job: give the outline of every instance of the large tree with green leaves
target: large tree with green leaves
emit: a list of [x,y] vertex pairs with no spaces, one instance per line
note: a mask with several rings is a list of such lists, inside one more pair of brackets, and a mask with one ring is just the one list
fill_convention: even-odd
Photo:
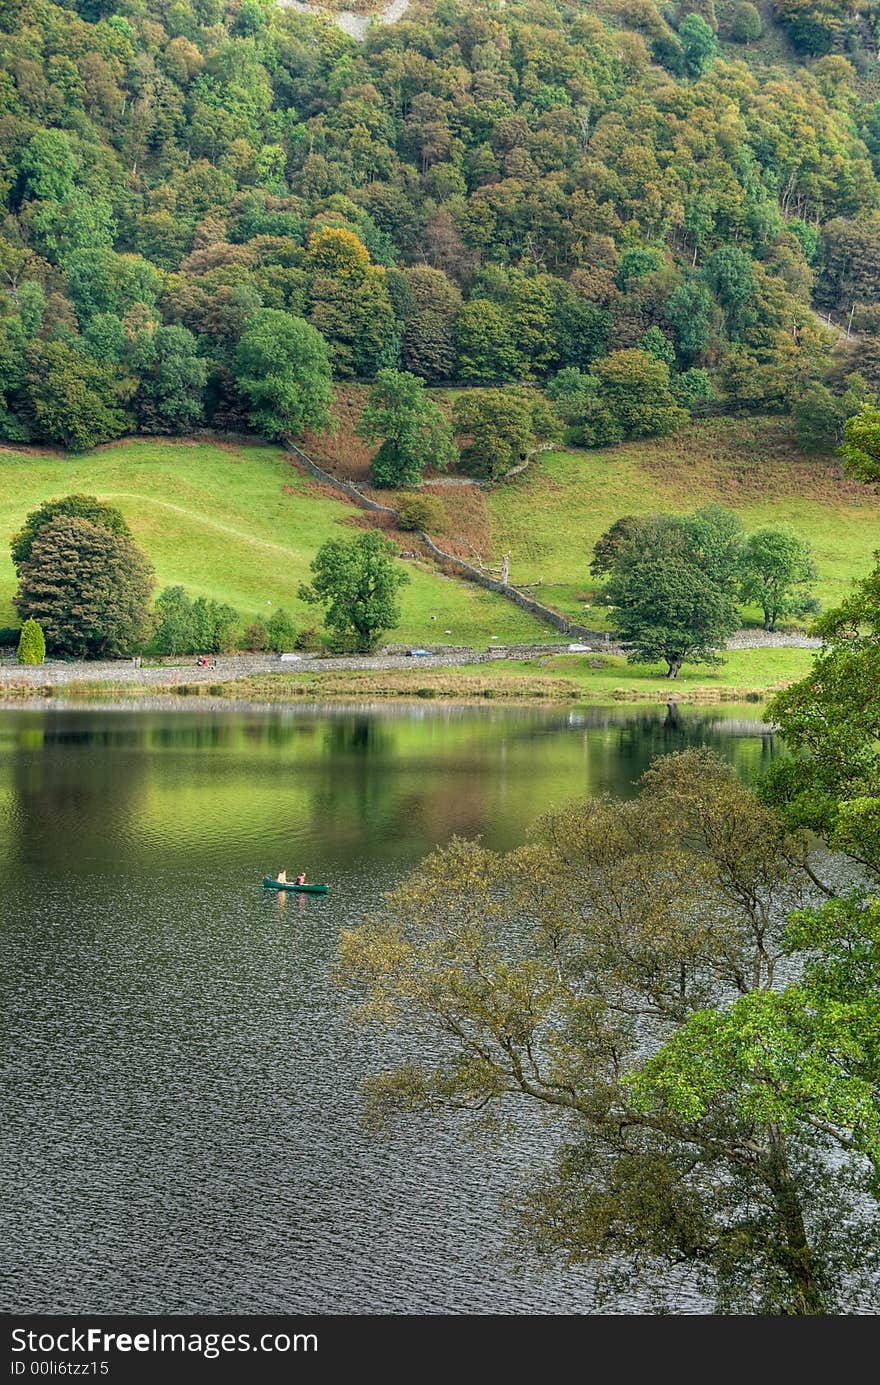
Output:
[[400,608],[396,599],[399,588],[409,582],[409,574],[401,567],[394,545],[376,531],[370,531],[350,540],[332,539],[322,544],[311,564],[312,583],[300,587],[300,599],[325,607],[324,623],[341,644],[354,644],[359,652],[370,652],[376,647],[383,634],[396,626],[400,618]]
[[238,387],[249,403],[251,421],[256,429],[272,439],[288,434],[297,439],[307,426],[318,432],[326,431],[332,424],[332,394],[328,347],[320,333],[305,320],[276,309],[260,309],[251,317],[238,345],[236,360],[236,379]]
[[154,581],[153,567],[130,539],[81,517],[60,515],[39,531],[32,544],[28,557],[20,565],[20,577],[14,603],[20,618],[36,620],[42,628],[49,651],[84,658],[113,657],[131,653],[144,645],[152,631],[149,603]]
[[34,435],[74,451],[83,451],[122,435],[130,422],[119,404],[119,381],[112,365],[97,361],[77,344],[70,345],[61,340],[35,342],[27,352],[27,380]]
[[818,613],[819,605],[812,593],[818,574],[809,543],[790,530],[781,526],[764,526],[748,536],[743,544],[740,559],[740,592],[743,602],[758,604],[762,610],[764,629],[774,631],[778,620],[790,615],[801,616]]
[[457,459],[450,423],[446,415],[428,395],[422,380],[410,372],[387,369],[379,372],[357,426],[358,435],[370,442],[382,441],[372,460],[371,479],[379,487],[400,488],[418,485],[425,466],[442,471]]
[[612,625],[627,652],[630,662],[666,662],[669,678],[677,678],[685,661],[718,665],[721,661],[718,651],[737,626],[737,612],[731,593],[713,576],[711,557],[701,558],[686,521],[659,515],[636,524],[618,545],[603,599],[611,606]]

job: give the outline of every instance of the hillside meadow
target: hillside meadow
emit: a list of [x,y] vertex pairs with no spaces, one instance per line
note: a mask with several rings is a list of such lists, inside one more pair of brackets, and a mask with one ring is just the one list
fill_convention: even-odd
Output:
[[[626,443],[610,449],[546,452],[524,473],[491,492],[487,498],[488,525],[495,554],[511,551],[511,581],[530,583],[542,578],[541,599],[599,629],[607,623],[607,613],[595,603],[599,587],[588,571],[592,547],[599,535],[622,515],[688,511],[713,502],[737,511],[748,531],[766,524],[786,524],[811,543],[819,572],[816,593],[824,608],[837,603],[848,593],[852,580],[865,575],[880,544],[880,497],[868,486],[843,479],[839,465],[831,458],[807,458],[793,447],[780,418],[717,418],[688,426],[677,437]],[[745,610],[746,623],[758,623],[758,610]]]
[[[136,541],[156,567],[158,588],[181,583],[193,597],[202,595],[232,604],[245,624],[282,606],[304,627],[320,625],[320,611],[298,599],[298,584],[309,578],[309,562],[325,539],[353,537],[362,521],[362,511],[335,498],[307,479],[277,446],[190,441],[184,442],[125,441],[77,457],[44,452],[0,451],[0,625],[12,624],[15,574],[8,552],[8,542],[27,514],[47,499],[75,492],[90,493],[122,510]],[[409,643],[432,641],[486,646],[494,634],[500,643],[558,639],[558,635],[500,597],[471,584],[457,582],[413,563],[407,565],[411,581],[401,592],[402,621],[393,637]]]

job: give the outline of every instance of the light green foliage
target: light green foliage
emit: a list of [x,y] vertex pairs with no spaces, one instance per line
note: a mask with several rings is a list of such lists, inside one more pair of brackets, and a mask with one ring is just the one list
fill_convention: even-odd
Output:
[[861,481],[872,482],[880,481],[880,408],[865,406],[858,413],[846,420],[844,431],[844,441],[839,450],[847,474]]
[[809,827],[827,840],[833,849],[849,853],[880,879],[880,698],[880,565],[874,570],[840,606],[823,614],[812,628],[823,637],[823,646],[808,676],[774,697],[766,714],[784,729],[785,743],[791,753],[769,769],[763,791],[791,823]]
[[265,622],[266,636],[266,648],[278,653],[293,650],[297,645],[298,632],[295,623],[282,606],[274,611],[270,618]]
[[593,364],[593,374],[597,378],[600,402],[619,426],[622,437],[662,436],[673,433],[687,418],[686,412],[676,403],[670,387],[669,367],[664,361],[655,359],[641,350],[627,349],[617,351]]
[[781,527],[766,526],[749,535],[743,547],[741,559],[741,596],[745,602],[758,604],[763,612],[765,630],[775,630],[777,621],[786,616],[801,616],[818,613],[819,606],[812,593],[818,574],[809,544],[792,531]]
[[740,0],[733,6],[732,17],[730,23],[730,36],[736,42],[745,44],[757,41],[763,32],[763,26],[760,14],[756,7],[747,0]]
[[325,607],[324,624],[342,642],[353,640],[358,651],[369,652],[376,647],[383,633],[395,627],[401,618],[396,591],[411,580],[397,560],[395,546],[376,531],[370,531],[350,540],[329,540],[322,545],[310,566],[312,583],[299,589],[302,600]]
[[376,486],[396,488],[418,485],[424,466],[442,470],[458,459],[450,425],[445,414],[427,394],[422,380],[412,373],[388,369],[380,371],[369,393],[366,405],[357,426],[358,435],[370,442],[383,441],[372,460],[371,477]]
[[46,651],[46,644],[42,629],[36,620],[28,618],[23,623],[17,649],[17,659],[20,664],[29,665],[38,665],[44,662]]
[[272,439],[289,434],[298,439],[307,426],[322,432],[331,424],[332,397],[328,348],[320,335],[308,322],[278,310],[262,309],[252,316],[238,346],[236,361],[236,382],[249,403],[252,426]]
[[442,533],[448,521],[448,513],[442,501],[436,496],[428,494],[408,494],[400,497],[397,503],[398,526],[405,530],[422,530],[432,533]]

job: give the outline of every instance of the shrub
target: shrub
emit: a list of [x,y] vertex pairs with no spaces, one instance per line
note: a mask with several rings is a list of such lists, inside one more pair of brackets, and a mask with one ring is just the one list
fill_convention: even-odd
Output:
[[265,622],[258,620],[245,627],[243,634],[243,644],[245,649],[251,652],[259,652],[265,650],[267,646],[267,628]]
[[445,507],[439,498],[429,495],[408,494],[401,497],[397,510],[399,528],[406,530],[423,530],[442,533],[447,516]]
[[46,650],[45,638],[41,626],[36,620],[29,618],[23,623],[18,644],[17,655],[19,664],[32,665],[38,665],[44,662]]
[[761,17],[756,7],[746,0],[735,5],[731,21],[730,36],[733,41],[740,43],[751,43],[760,38],[763,30]]
[[277,653],[289,651],[295,647],[297,636],[297,631],[291,618],[283,608],[279,608],[266,623],[266,647],[270,650]]
[[298,632],[294,641],[294,646],[295,650],[315,650],[319,648],[320,638],[318,629],[314,626],[310,626],[303,629]]
[[5,648],[17,647],[21,632],[21,627],[0,627],[0,647],[7,647]]

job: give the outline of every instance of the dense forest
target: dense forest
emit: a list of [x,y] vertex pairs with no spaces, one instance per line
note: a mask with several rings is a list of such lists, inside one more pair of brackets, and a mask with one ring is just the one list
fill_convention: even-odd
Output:
[[880,390],[880,103],[869,96],[880,10],[843,0],[777,0],[770,45],[762,47],[762,17],[751,3],[518,0],[416,0],[402,23],[376,27],[360,45],[327,20],[253,0],[82,0],[72,9],[44,0],[4,0],[0,81],[0,434],[13,441],[49,441],[80,449],[133,430],[170,434],[202,425],[236,429],[259,423],[261,382],[277,361],[304,351],[338,380],[371,378],[383,367],[400,367],[431,383],[546,385],[574,441],[588,445],[672,430],[693,411],[790,411],[804,443],[833,447],[846,417]]

